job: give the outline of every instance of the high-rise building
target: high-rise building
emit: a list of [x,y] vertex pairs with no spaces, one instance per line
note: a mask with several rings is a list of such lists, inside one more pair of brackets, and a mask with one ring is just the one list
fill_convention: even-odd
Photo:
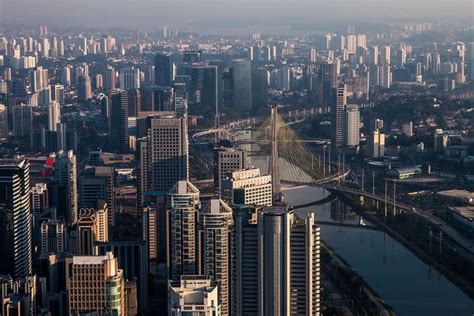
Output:
[[[226,102],[234,109],[240,111],[249,111],[252,107],[252,93],[251,62],[248,60],[241,59],[239,60],[233,60],[230,64],[228,69],[229,73],[229,81],[228,89],[230,92],[227,98],[229,98],[229,102]],[[224,84],[224,87],[228,86]]]
[[51,96],[51,100],[57,101],[60,105],[64,105],[65,100],[65,96],[64,87],[63,85],[55,84],[56,85],[51,85],[50,90]]
[[391,59],[391,47],[389,46],[382,46],[381,50],[380,51],[380,63],[382,64],[386,64],[390,65]]
[[321,98],[323,102],[329,103],[333,97],[332,95],[334,87],[338,86],[337,85],[337,64],[333,61],[329,61],[321,63],[319,73],[319,77],[321,84]]
[[333,121],[333,143],[337,146],[341,146],[344,141],[344,113],[347,102],[346,89],[345,85],[342,85],[334,89],[336,95],[334,99],[333,105],[331,110]]
[[76,253],[80,255],[92,255],[94,252],[94,242],[107,242],[109,241],[108,208],[106,202],[100,200],[95,208],[81,208],[79,211],[79,217],[76,223],[76,232],[77,236],[76,245]]
[[169,279],[178,281],[182,275],[194,275],[198,273],[199,269],[199,247],[197,233],[198,211],[200,207],[199,190],[188,181],[182,181],[178,181],[168,194],[166,207],[169,220],[168,235],[169,233],[168,241],[169,240],[167,259],[169,270]]
[[368,157],[373,158],[377,158],[384,157],[385,151],[385,134],[379,130],[377,129],[378,130],[373,130],[369,135],[367,142],[368,150]]
[[61,221],[55,220],[49,220],[42,223],[41,224],[40,232],[41,236],[41,256],[45,258],[51,253],[57,254],[66,251],[66,226]]
[[99,201],[103,201],[107,202],[108,210],[108,221],[109,225],[113,226],[115,222],[115,207],[114,186],[115,180],[113,167],[103,166],[96,166],[92,167],[86,167],[79,179],[79,186],[80,207],[85,208],[95,207]]
[[132,67],[128,67],[120,70],[120,87],[122,90],[135,89],[139,89],[140,87],[140,70],[137,68]]
[[138,302],[139,309],[143,312],[147,309],[148,305],[148,255],[146,242],[142,241],[111,241],[107,242],[95,242],[95,255],[105,255],[109,252],[112,252],[118,261],[118,265],[123,271],[123,276],[125,280],[132,281],[136,280]]
[[199,244],[202,245],[201,253],[202,267],[202,274],[209,276],[218,283],[219,300],[221,307],[221,315],[230,315],[230,279],[231,255],[232,257],[231,246],[232,214],[232,209],[220,199],[212,199],[204,203],[199,213]]
[[379,53],[378,46],[371,46],[369,50],[369,64],[372,65],[377,65],[379,60]]
[[30,195],[31,213],[34,215],[38,215],[42,213],[44,211],[49,208],[49,197],[47,185],[46,183],[36,183],[30,190]]
[[128,97],[128,116],[131,117],[137,117],[142,108],[141,99],[141,94],[139,89],[130,89],[127,91]]
[[243,149],[241,149],[224,147],[214,148],[214,189],[215,193],[218,197],[222,197],[222,185],[223,181],[231,172],[247,168],[247,152]]
[[140,155],[141,166],[138,168],[149,175],[141,178],[146,181],[147,176],[149,180],[145,187],[138,189],[142,192],[150,191],[168,192],[178,180],[188,180],[188,148],[187,117],[177,117],[173,113],[165,112],[161,115],[156,115],[148,118],[148,136],[145,142],[140,145],[147,150]]
[[173,59],[171,54],[164,53],[162,54],[157,54],[155,57],[155,81],[158,86],[171,86],[174,80],[174,64]]
[[60,121],[61,114],[60,113],[60,105],[58,101],[50,101],[48,107],[48,130],[51,131],[57,131],[57,126]]
[[85,102],[92,98],[91,82],[90,77],[86,75],[87,76],[80,76],[78,79],[78,86],[77,91],[78,101],[81,102]]
[[194,276],[183,276],[175,282],[169,282],[168,293],[169,298],[168,305],[168,309],[169,315],[183,316],[188,315],[213,316],[221,316],[221,308],[218,297],[218,285],[210,277],[193,275]]
[[147,242],[148,248],[148,256],[149,260],[153,262],[157,260],[157,254],[158,250],[157,243],[157,211],[156,207],[145,207],[143,210],[143,217],[142,221],[143,227],[142,225],[143,239]]
[[33,110],[32,106],[24,104],[15,104],[12,108],[12,125],[13,135],[21,137],[30,136],[33,134]]
[[238,170],[228,173],[222,184],[222,198],[230,204],[239,204],[263,206],[271,206],[273,201],[272,188],[272,182],[271,175],[261,175],[259,168],[252,168],[250,169],[246,169]]
[[68,294],[68,310],[71,315],[79,315],[94,312],[100,315],[112,315],[125,316],[124,301],[124,285],[123,270],[119,268],[118,259],[110,252],[103,256],[76,256],[66,259],[66,287]]
[[187,100],[188,100],[187,93],[187,88],[185,83],[175,83],[174,86],[174,108],[178,116],[183,116],[187,114],[188,109],[188,105]]
[[128,96],[127,91],[114,91],[110,96],[111,107],[110,118],[110,134],[109,138],[111,150],[116,151],[120,153],[125,153],[129,152],[129,142],[128,119]]
[[107,67],[104,74],[104,89],[107,91],[115,90],[116,86],[116,74],[115,69],[111,66],[107,66]]
[[257,210],[244,206],[239,206],[234,211],[235,225],[233,267],[233,301],[232,312],[241,315],[320,315],[320,229],[316,226],[314,215],[310,214],[305,220],[299,218],[285,206],[273,206]]
[[56,154],[55,167],[55,179],[59,185],[63,187],[65,192],[64,203],[55,206],[58,208],[59,214],[62,214],[66,220],[68,224],[72,224],[76,222],[77,218],[78,206],[77,175],[77,167],[76,156],[72,150],[66,151],[61,150]]
[[360,114],[358,106],[355,104],[350,104],[346,106],[345,115],[344,138],[344,142],[345,146],[354,147],[359,146],[360,140]]
[[190,88],[190,94],[188,100],[188,104],[193,111],[197,113],[202,113],[206,111],[214,111],[218,113],[218,78],[217,65],[210,65],[200,63],[202,64],[195,64],[184,67],[185,73],[186,74],[191,76]]
[[8,274],[14,277],[26,277],[32,273],[32,228],[30,212],[29,181],[29,169],[30,165],[28,160],[12,159],[14,160],[0,160],[0,274]]
[[408,137],[412,137],[413,135],[413,122],[411,121],[403,123],[402,124],[402,131],[404,135]]
[[380,65],[378,66],[379,78],[379,85],[384,88],[390,88],[392,81],[392,75],[391,68],[390,64],[386,63],[382,65]]
[[0,104],[0,139],[4,139],[8,137],[8,112],[7,108],[4,104]]

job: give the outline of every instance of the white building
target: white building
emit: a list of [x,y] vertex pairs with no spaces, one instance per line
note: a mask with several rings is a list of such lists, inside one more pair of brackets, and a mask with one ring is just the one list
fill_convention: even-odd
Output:
[[182,276],[179,283],[169,283],[168,315],[173,316],[220,316],[221,312],[218,297],[218,285],[212,281],[210,277],[204,276],[198,276]]
[[240,204],[253,205],[268,206],[272,205],[272,182],[271,175],[261,175],[259,167],[250,169],[239,170],[231,173],[223,182],[223,199],[231,204]]

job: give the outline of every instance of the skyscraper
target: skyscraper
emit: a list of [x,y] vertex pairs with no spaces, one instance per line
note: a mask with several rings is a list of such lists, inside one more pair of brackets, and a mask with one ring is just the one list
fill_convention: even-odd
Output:
[[332,119],[333,127],[333,135],[332,139],[333,143],[337,146],[341,146],[344,141],[344,115],[345,107],[347,103],[346,98],[346,88],[344,84],[334,89],[336,96],[333,103],[331,110],[333,121]]
[[72,150],[66,151],[61,150],[56,154],[55,167],[55,180],[64,188],[65,196],[65,201],[64,205],[57,205],[59,213],[63,215],[69,225],[76,222],[77,218],[78,206],[77,177],[77,169],[76,156]]
[[111,252],[103,256],[76,256],[66,259],[66,288],[68,292],[68,309],[71,315],[94,312],[100,315],[112,315],[125,316],[124,303],[124,285],[123,270],[119,269],[118,261]]
[[157,54],[155,57],[155,81],[158,86],[171,86],[174,80],[174,64],[172,59],[172,55],[168,53],[164,53],[162,54]]
[[90,99],[92,98],[91,81],[89,76],[85,75],[86,76],[80,76],[78,79],[78,87],[77,91],[78,101],[81,102],[85,102]]
[[94,246],[95,242],[107,242],[109,238],[108,209],[106,202],[102,201],[98,201],[95,207],[89,208],[81,208],[79,211],[78,219],[76,223],[76,232],[77,236],[76,245],[76,253],[80,255],[92,255],[94,252]]
[[169,295],[168,308],[170,315],[185,315],[185,314],[205,316],[221,316],[218,295],[218,285],[209,276],[202,276],[194,275],[192,276],[183,276],[174,282],[170,282],[168,290]]
[[116,73],[113,67],[111,66],[107,66],[104,76],[104,89],[108,91],[114,90],[116,86]]
[[247,168],[247,154],[245,150],[241,149],[225,147],[214,148],[214,192],[218,197],[222,197],[222,184],[224,179],[232,172],[238,170]]
[[120,70],[120,88],[124,90],[135,89],[139,89],[140,87],[140,70],[137,68],[131,67],[127,67]]
[[103,166],[96,166],[92,167],[86,167],[86,168],[81,175],[79,181],[79,187],[80,207],[84,208],[91,207],[95,207],[100,200],[107,202],[108,210],[108,221],[109,225],[113,226],[115,222],[115,207],[114,184],[115,180],[113,167]]
[[66,228],[64,224],[60,221],[56,220],[49,220],[43,222],[40,229],[41,233],[41,256],[45,258],[51,253],[59,254],[60,253],[66,251]]
[[61,114],[60,113],[60,105],[58,101],[50,101],[48,107],[48,130],[51,131],[57,131],[57,125],[60,121]]
[[260,175],[260,169],[256,168],[252,168],[250,169],[238,170],[228,173],[222,184],[222,198],[230,204],[239,204],[263,206],[271,206],[273,201],[272,188],[272,182],[271,175]]
[[220,199],[212,199],[204,203],[199,213],[199,240],[202,247],[201,253],[202,265],[202,274],[210,276],[218,285],[219,301],[221,305],[221,315],[230,315],[230,278],[231,256],[232,256],[231,247],[232,213],[232,209]]
[[32,239],[29,190],[29,160],[24,160],[14,159],[12,160],[0,160],[0,274],[9,274],[14,277],[26,277],[32,273]]
[[153,191],[168,192],[178,180],[188,180],[188,148],[187,117],[177,117],[170,112],[149,117],[149,125],[148,136],[146,140],[147,156],[145,160],[141,156],[142,165],[139,169],[149,173],[149,180],[147,188],[143,188],[142,192]]
[[111,105],[110,120],[110,135],[109,137],[111,150],[116,151],[120,153],[125,153],[129,152],[129,143],[128,120],[128,96],[127,91],[115,91],[111,93],[110,98]]
[[351,104],[346,106],[345,115],[344,138],[344,142],[345,146],[354,147],[359,146],[360,140],[360,114],[358,106],[355,104]]
[[169,235],[168,239],[169,241],[167,259],[169,270],[169,279],[178,281],[181,275],[193,275],[198,274],[199,264],[199,245],[197,238],[197,232],[198,212],[200,205],[199,192],[197,188],[188,181],[183,180],[176,183],[167,196],[167,203],[166,207],[169,220],[166,222],[170,224],[167,230]]

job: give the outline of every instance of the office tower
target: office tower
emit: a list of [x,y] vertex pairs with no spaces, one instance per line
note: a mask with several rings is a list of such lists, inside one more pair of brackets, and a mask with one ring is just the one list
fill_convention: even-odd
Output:
[[321,81],[322,87],[321,96],[323,101],[327,103],[331,101],[332,97],[333,89],[337,84],[337,69],[335,61],[329,61],[321,63],[319,73],[319,77]]
[[13,105],[12,110],[12,122],[11,126],[12,126],[13,135],[22,137],[27,136],[31,136],[33,132],[33,110],[32,106],[28,105],[21,103],[23,104],[17,104]]
[[244,111],[249,111],[252,107],[252,87],[251,68],[251,64],[249,61],[241,59],[242,60],[234,60],[231,64],[233,81],[233,108],[238,109]]
[[264,67],[252,67],[252,107],[256,109],[261,108],[266,106],[267,102],[267,96],[269,84],[269,71]]
[[254,48],[255,47],[252,46],[248,47],[247,52],[247,59],[250,61],[254,61],[255,57],[255,53]]
[[64,66],[62,70],[61,77],[61,83],[65,86],[67,86],[71,85],[71,70],[70,66]]
[[230,204],[239,204],[263,206],[271,206],[273,201],[272,194],[272,182],[271,175],[261,175],[259,168],[253,168],[252,169],[238,170],[228,173],[225,179],[222,183],[222,198]]
[[108,209],[106,202],[99,200],[95,208],[81,208],[79,211],[79,217],[76,223],[76,253],[80,255],[92,255],[94,252],[94,242],[108,242],[109,238]]
[[149,150],[151,147],[147,137],[137,138],[137,210],[143,209],[144,204],[145,194],[150,188],[151,178],[149,173],[151,166],[149,163],[150,162]]
[[79,181],[79,187],[80,207],[84,208],[89,207],[95,207],[100,199],[101,200],[106,202],[108,207],[108,222],[112,227],[115,223],[115,208],[114,185],[115,180],[113,167],[103,166],[96,166],[92,167],[88,166],[81,175]]
[[111,66],[107,66],[107,67],[104,74],[104,89],[108,91],[115,90],[116,84],[116,73],[113,67]]
[[52,100],[57,101],[60,105],[64,105],[65,99],[64,86],[62,85],[57,84],[55,85],[51,85],[50,89],[51,99]]
[[4,104],[0,104],[0,139],[4,139],[8,137],[8,112],[7,108]]
[[233,290],[232,313],[239,315],[320,315],[320,266],[319,262],[320,240],[319,228],[315,224],[314,215],[310,214],[306,219],[299,218],[285,206],[274,206],[256,210],[248,206],[240,206],[234,209],[235,231],[234,236],[233,277],[232,282]]
[[31,212],[34,216],[39,215],[44,211],[49,208],[49,197],[47,185],[46,183],[36,183],[30,190],[30,198]]
[[357,36],[355,35],[348,35],[347,38],[347,45],[346,47],[349,52],[354,53],[356,51],[357,45]]
[[135,281],[125,281],[124,284],[124,304],[125,314],[128,316],[137,316],[138,314],[139,309],[139,305],[137,297],[137,282]]
[[187,100],[187,88],[185,83],[175,83],[174,86],[174,107],[176,112],[179,117],[183,116],[187,114],[188,105]]
[[277,86],[279,90],[283,90],[288,91],[291,89],[291,84],[292,72],[291,68],[286,65],[282,65],[284,66],[278,69],[277,70]]
[[110,96],[111,109],[110,116],[110,133],[109,137],[110,145],[111,150],[121,153],[125,153],[129,152],[129,143],[128,120],[128,96],[127,91],[114,91]]
[[145,65],[144,72],[144,80],[147,85],[155,85],[155,66],[153,65]]
[[262,46],[263,56],[263,61],[271,61],[272,59],[272,48],[269,46],[264,46],[263,48]]
[[189,314],[189,315],[214,316],[221,316],[218,294],[218,285],[209,276],[183,276],[175,282],[169,282],[168,293],[169,298],[168,305],[168,311],[169,315],[183,316]]
[[64,198],[65,202],[55,206],[58,208],[59,214],[62,214],[68,224],[72,224],[76,222],[77,218],[78,206],[77,177],[77,169],[76,156],[72,150],[67,151],[61,150],[56,153],[55,168],[55,179],[59,185],[63,187],[65,194]]
[[66,251],[66,229],[65,225],[61,221],[55,220],[49,220],[41,223],[40,231],[41,237],[41,256],[45,258],[51,253],[55,253],[57,254]]
[[139,89],[131,89],[127,91],[128,97],[128,116],[131,117],[137,117],[139,112],[140,112],[142,107],[141,100],[141,94]]
[[157,54],[155,57],[155,81],[158,86],[171,86],[174,80],[174,65],[172,55],[169,53],[165,53],[161,54]]
[[372,87],[377,86],[380,84],[379,67],[378,65],[370,65],[369,68],[369,86]]
[[120,70],[120,87],[122,90],[135,89],[139,89],[140,87],[140,70],[137,68],[132,67],[128,67]]
[[368,157],[373,158],[377,158],[384,157],[385,149],[385,134],[379,130],[377,129],[378,130],[374,130],[370,133],[367,141],[368,145]]
[[66,259],[66,287],[68,294],[68,301],[69,313],[72,315],[77,315],[85,313],[95,312],[99,315],[112,315],[125,316],[124,303],[124,285],[123,270],[119,268],[118,261],[111,252],[103,256],[76,256]]
[[30,210],[29,187],[29,171],[30,165],[28,160],[15,160],[0,160],[0,266],[0,274],[8,274],[14,277],[26,277],[32,273],[32,236]]
[[80,102],[85,102],[92,98],[91,81],[89,76],[80,76],[78,79],[78,89],[77,94],[79,103]]
[[385,63],[385,64],[379,66],[378,68],[379,74],[380,86],[384,88],[390,88],[392,80],[392,76],[391,67],[389,64]]
[[377,65],[379,60],[379,53],[378,46],[371,46],[369,50],[369,64],[372,65]]
[[198,113],[202,113],[206,111],[214,111],[218,114],[218,73],[216,65],[198,64],[194,64],[186,68],[186,74],[191,75],[191,80],[189,88],[191,92],[189,96],[188,103],[193,110]]
[[231,247],[232,213],[232,209],[220,199],[212,199],[204,203],[199,213],[199,244],[202,245],[201,253],[202,267],[202,274],[209,276],[218,283],[219,300],[221,307],[221,315],[230,315],[230,287]]
[[334,89],[336,96],[331,109],[332,115],[333,121],[332,119],[333,125],[333,135],[332,139],[333,143],[337,146],[342,146],[344,139],[344,115],[345,107],[347,103],[346,92],[346,85],[342,85]]
[[386,64],[390,65],[391,59],[391,50],[390,46],[382,46],[381,50],[380,51],[380,63],[385,64]]
[[200,207],[199,192],[197,188],[188,181],[183,180],[177,182],[167,195],[167,203],[166,208],[169,220],[166,220],[169,224],[168,230],[169,240],[167,259],[169,270],[169,275],[168,279],[175,280],[179,280],[181,275],[194,275],[198,273],[199,269],[199,245],[197,241],[197,231],[198,211]]
[[124,280],[132,281],[136,280],[137,295],[139,308],[142,312],[146,310],[148,305],[148,260],[147,245],[145,241],[111,241],[107,242],[95,242],[95,255],[105,255],[109,252],[113,253],[115,258],[118,260],[118,265],[123,271]]
[[59,102],[55,101],[50,101],[48,107],[48,130],[51,131],[57,131],[57,125],[60,121],[61,114],[60,113],[60,106]]
[[243,205],[233,206],[233,211],[234,229],[232,239],[232,244],[233,253],[231,266],[232,270],[231,277],[232,293],[231,297],[232,315],[257,315],[259,303],[258,290],[258,268],[259,264],[258,257],[258,235],[257,216],[258,210],[255,206]]
[[408,137],[412,137],[413,135],[413,122],[411,121],[403,123],[402,124],[402,131],[404,135]]
[[345,115],[344,138],[345,142],[344,142],[346,146],[353,147],[359,146],[360,140],[360,114],[358,106],[354,104],[350,104],[346,106]]
[[148,135],[147,139],[148,153],[148,160],[147,165],[150,178],[149,187],[144,192],[149,190],[163,192],[167,192],[180,180],[187,180],[189,171],[188,148],[187,119],[183,117],[179,118],[173,115],[164,114],[155,116],[150,118]]
[[245,150],[236,148],[220,147],[214,149],[214,191],[217,197],[222,197],[222,184],[226,177],[232,172],[238,170],[247,168],[247,154]]

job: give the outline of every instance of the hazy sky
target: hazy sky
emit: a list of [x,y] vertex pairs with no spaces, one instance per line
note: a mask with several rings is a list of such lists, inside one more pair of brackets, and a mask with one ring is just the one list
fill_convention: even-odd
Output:
[[406,17],[414,20],[450,18],[473,20],[473,0],[309,0],[282,1],[278,0],[174,0],[33,0],[0,0],[0,25],[30,25],[47,24],[51,26],[87,26],[97,28],[119,27],[150,31],[157,30],[163,25],[174,27],[184,31],[194,31],[218,34],[232,33],[234,29],[256,29],[275,30],[290,25],[321,25],[337,22],[375,22],[381,18],[391,17],[395,18]]

